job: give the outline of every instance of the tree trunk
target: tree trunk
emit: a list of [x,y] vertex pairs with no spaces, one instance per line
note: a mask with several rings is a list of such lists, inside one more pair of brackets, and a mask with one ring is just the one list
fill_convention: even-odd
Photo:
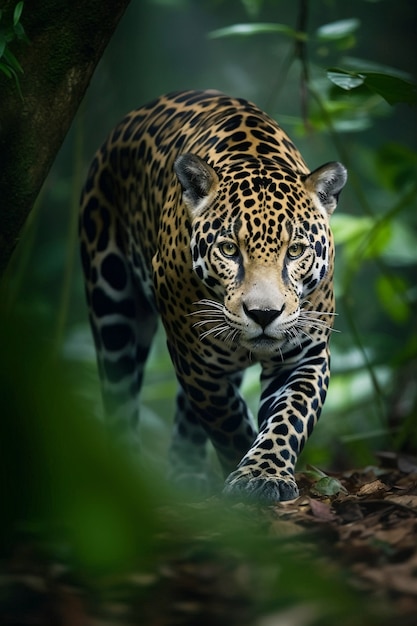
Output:
[[[20,230],[28,215],[68,130],[98,62],[130,0],[32,0],[24,5],[21,22],[31,43],[11,42],[10,48],[25,71],[20,78],[22,97],[17,90],[14,80],[7,78],[0,71],[0,276],[2,275],[18,240]],[[2,25],[11,22],[17,0],[4,0],[0,3],[3,12]]]

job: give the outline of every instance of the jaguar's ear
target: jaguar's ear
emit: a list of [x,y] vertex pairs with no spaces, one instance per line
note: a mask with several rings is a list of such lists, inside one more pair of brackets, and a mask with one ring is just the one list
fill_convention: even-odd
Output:
[[332,162],[324,165],[314,171],[307,176],[305,180],[306,188],[316,196],[321,206],[324,208],[328,215],[332,214],[336,207],[339,195],[347,180],[347,172],[345,167],[339,162]]
[[186,153],[177,158],[174,164],[174,170],[183,189],[183,199],[193,217],[200,214],[214,194],[216,185],[219,179],[214,169],[206,162],[196,155],[190,153]]

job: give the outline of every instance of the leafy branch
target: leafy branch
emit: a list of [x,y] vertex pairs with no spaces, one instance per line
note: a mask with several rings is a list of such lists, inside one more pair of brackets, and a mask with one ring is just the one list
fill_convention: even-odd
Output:
[[21,98],[22,96],[19,79],[19,74],[23,74],[23,69],[15,55],[10,48],[10,44],[16,41],[22,41],[29,44],[23,25],[20,20],[25,2],[21,1],[16,4],[14,9],[12,22],[8,24],[4,24],[4,11],[0,10],[0,70],[8,79],[14,79]]

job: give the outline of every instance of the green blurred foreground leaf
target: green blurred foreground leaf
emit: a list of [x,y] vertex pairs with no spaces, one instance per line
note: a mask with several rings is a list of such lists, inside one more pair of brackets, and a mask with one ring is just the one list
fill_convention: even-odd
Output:
[[0,402],[3,418],[0,422],[0,464],[2,511],[0,526],[0,545],[4,548],[19,528],[36,529],[47,542],[68,542],[72,560],[88,571],[111,571],[128,567],[147,558],[157,526],[154,513],[154,497],[157,483],[148,488],[124,454],[112,446],[101,424],[90,416],[86,415],[69,386],[68,372],[64,366],[51,358],[47,344],[40,341],[35,329],[25,328],[23,324],[11,324],[2,320],[0,342]]

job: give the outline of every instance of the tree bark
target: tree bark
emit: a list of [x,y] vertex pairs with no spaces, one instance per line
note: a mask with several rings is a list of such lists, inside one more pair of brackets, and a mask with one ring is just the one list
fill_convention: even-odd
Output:
[[[6,77],[0,72],[0,276],[2,275],[18,240],[20,230],[26,220],[87,88],[95,68],[130,0],[32,0],[24,5],[21,22],[31,43],[13,42],[9,46],[25,71],[20,80],[23,100],[13,80]],[[4,0],[0,3],[3,13],[2,24],[11,20],[17,0]]]

